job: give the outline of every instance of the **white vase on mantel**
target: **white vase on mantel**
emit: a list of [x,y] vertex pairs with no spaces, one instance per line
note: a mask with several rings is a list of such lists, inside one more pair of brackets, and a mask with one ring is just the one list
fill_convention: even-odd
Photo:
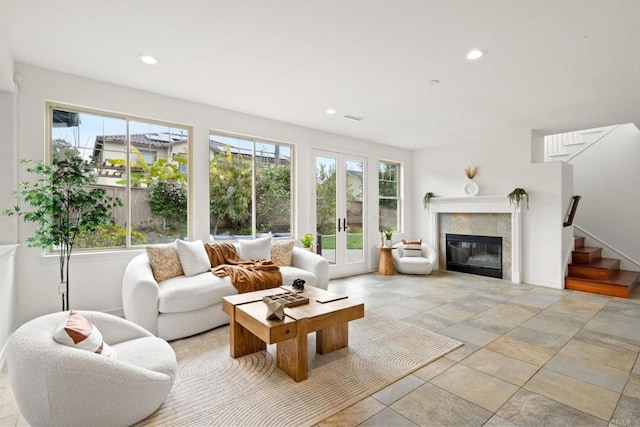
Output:
[[463,191],[465,195],[470,196],[476,196],[478,195],[480,191],[480,187],[477,182],[476,183],[473,179],[469,179],[463,186]]

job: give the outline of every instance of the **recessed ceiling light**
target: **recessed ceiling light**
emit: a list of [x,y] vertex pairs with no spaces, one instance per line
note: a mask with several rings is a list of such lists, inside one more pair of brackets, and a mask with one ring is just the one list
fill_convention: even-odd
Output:
[[485,53],[485,50],[475,49],[469,52],[466,57],[470,60],[476,60],[482,57]]
[[331,115],[336,114],[337,111],[336,110],[332,108],[328,108],[325,112],[327,113],[325,114]]
[[155,57],[148,55],[143,55],[138,58],[144,63],[150,65],[155,65],[159,62],[158,61]]

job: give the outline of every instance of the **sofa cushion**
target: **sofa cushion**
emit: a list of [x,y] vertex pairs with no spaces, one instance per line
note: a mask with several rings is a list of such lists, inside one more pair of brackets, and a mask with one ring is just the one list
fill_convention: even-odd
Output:
[[271,237],[265,237],[252,240],[238,240],[239,248],[239,257],[244,260],[255,259],[271,259]]
[[305,285],[309,285],[314,286],[317,284],[317,279],[315,275],[311,272],[302,269],[297,267],[289,266],[284,267],[280,267],[280,271],[282,275],[282,281],[283,285],[291,285],[295,279],[299,278],[305,280]]
[[159,284],[159,313],[169,313],[190,311],[200,309],[221,302],[224,296],[232,295],[237,293],[237,291],[231,282],[229,277],[220,278],[209,272],[205,272],[191,277],[183,276],[175,277],[167,280]]
[[201,239],[193,242],[187,242],[180,240],[176,241],[178,255],[183,269],[186,276],[192,276],[209,271],[211,267],[209,259]]
[[281,240],[279,241],[274,241],[271,248],[271,259],[276,265],[281,266],[291,266],[292,258],[292,254],[295,241],[291,240]]
[[161,282],[170,278],[183,275],[184,273],[178,254],[176,243],[172,242],[173,243],[165,244],[151,245],[146,247],[146,251],[153,274],[157,282]]

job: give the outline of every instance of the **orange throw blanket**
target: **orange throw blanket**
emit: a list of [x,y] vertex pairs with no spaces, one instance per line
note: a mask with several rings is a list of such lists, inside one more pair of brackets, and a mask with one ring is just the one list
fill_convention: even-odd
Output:
[[233,244],[226,242],[220,243],[208,243],[204,245],[212,266],[211,272],[219,277],[224,277],[229,276],[232,283],[239,293],[245,293],[265,289],[274,288],[282,285],[282,276],[280,272],[279,267],[270,260],[263,259],[249,260],[240,260]]

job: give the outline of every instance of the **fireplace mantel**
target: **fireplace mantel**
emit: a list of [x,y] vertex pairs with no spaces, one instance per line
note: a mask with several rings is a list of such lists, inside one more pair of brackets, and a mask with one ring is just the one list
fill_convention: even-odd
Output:
[[465,197],[436,197],[431,199],[429,209],[431,212],[440,213],[512,213],[514,208],[510,205],[509,200],[506,196],[467,196]]
[[428,210],[429,214],[431,236],[431,242],[435,249],[437,255],[440,253],[439,246],[439,229],[438,215],[441,213],[510,213],[512,222],[511,226],[512,234],[512,266],[511,279],[513,283],[519,284],[521,281],[521,210],[513,207],[509,202],[508,196],[500,195],[494,196],[476,196],[454,197],[435,197],[431,199]]

